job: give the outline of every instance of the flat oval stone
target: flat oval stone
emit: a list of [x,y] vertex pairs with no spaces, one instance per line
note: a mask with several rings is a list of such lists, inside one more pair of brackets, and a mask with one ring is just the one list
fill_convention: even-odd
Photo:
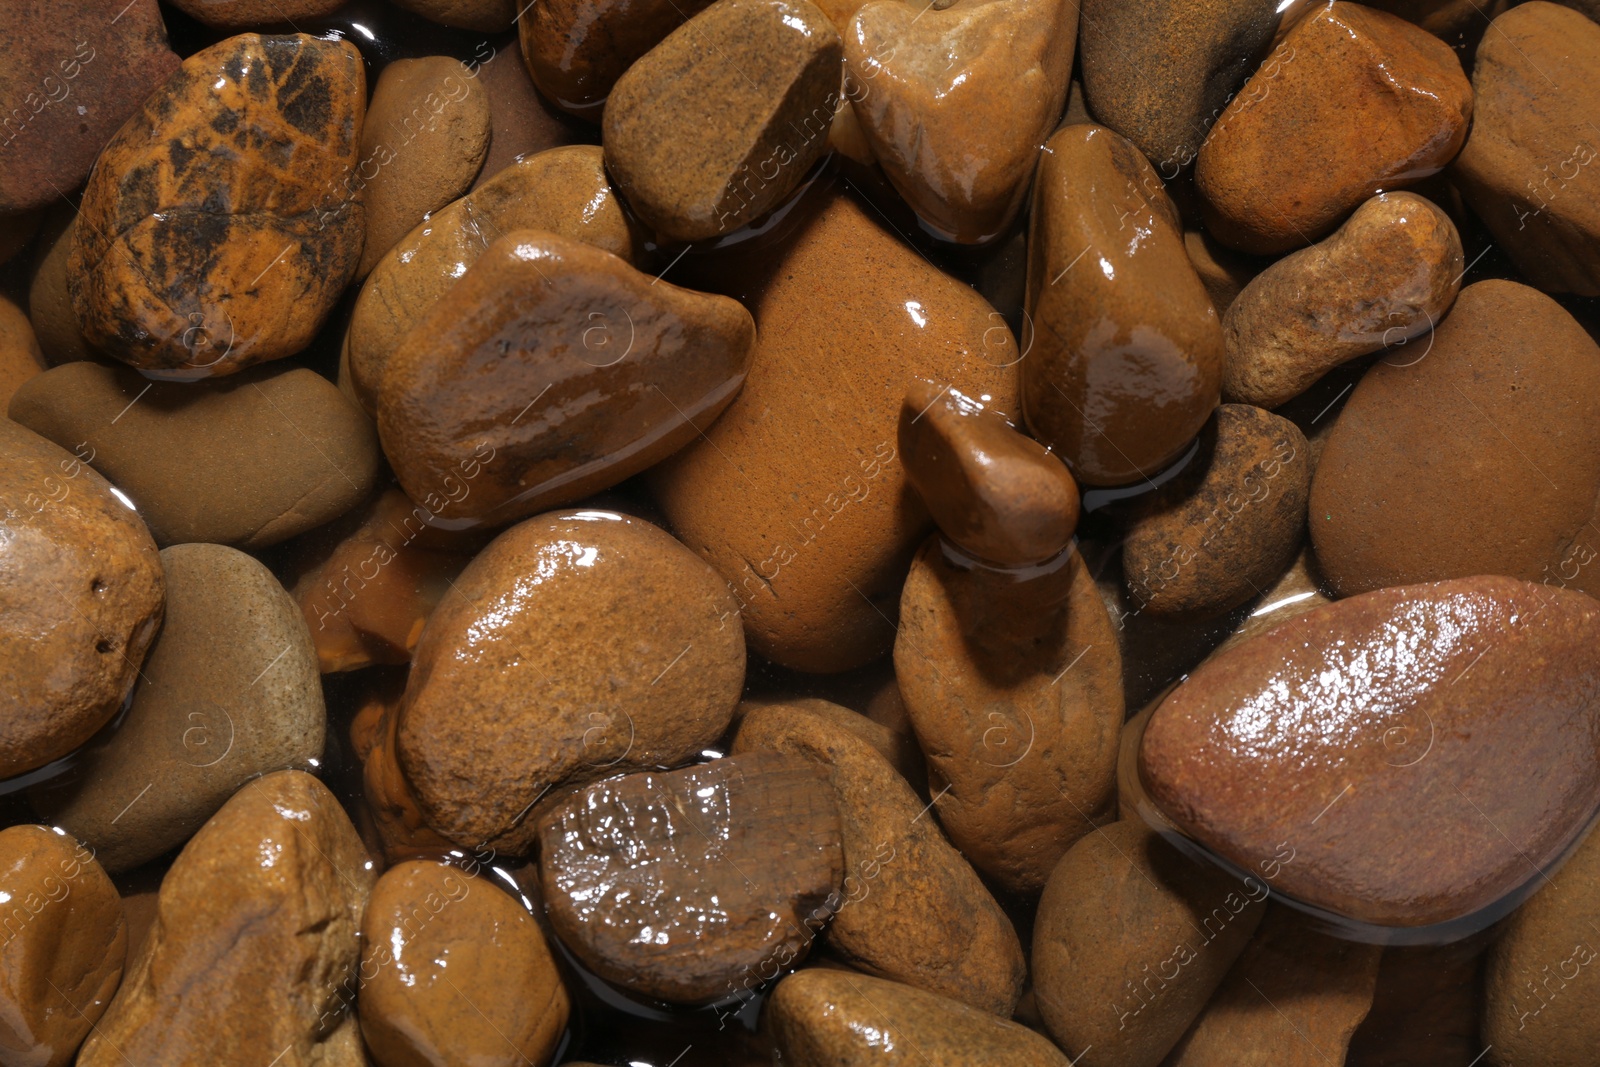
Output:
[[598,122],[612,88],[625,71],[690,18],[709,5],[707,0],[548,0],[530,7],[518,21],[521,52],[530,73],[540,92],[570,114]]
[[354,45],[308,37],[240,34],[193,54],[106,145],[86,188],[68,266],[72,298],[86,338],[95,347],[157,377],[194,378],[231,374],[254,364],[294,354],[308,345],[355,272],[363,244],[364,208],[344,187],[345,174],[356,167],[366,98],[364,63]]
[[0,296],[0,408],[8,405],[11,397],[23,383],[47,369],[28,316],[12,302]]
[[0,720],[0,780],[38,768],[78,748],[117,713],[134,684],[140,666],[162,620],[164,593],[163,572],[154,542],[139,517],[84,460],[8,419],[0,419],[0,683],[6,714]]
[[359,1040],[338,991],[355,976],[359,955],[358,929],[374,877],[357,833],[335,797],[311,775],[291,770],[268,775],[243,786],[186,846],[161,882],[154,924],[129,968],[121,991],[78,1056],[79,1067],[109,1067],[128,1063],[199,1063],[244,1067],[274,1053],[283,1067],[356,1067],[363,1062]]
[[[1600,605],[1585,595],[1506,578],[1482,576],[1378,590],[1303,613],[1205,662],[1157,708],[1144,734],[1138,769],[1151,798],[1182,831],[1240,868],[1250,869],[1289,839],[1297,856],[1274,885],[1293,898],[1353,920],[1389,926],[1422,926],[1471,915],[1514,890],[1559,856],[1600,807],[1600,772],[1593,755],[1600,731]],[[1493,784],[1520,781],[1514,790]]]
[[29,797],[42,815],[90,845],[109,871],[127,871],[184,843],[248,780],[284,768],[314,771],[323,757],[325,718],[322,690],[309,634],[293,602],[266,566],[239,551],[216,544],[184,544],[165,549],[160,556],[168,587],[163,628],[140,674],[129,713],[113,732],[82,751],[69,776],[33,790]]
[[1080,125],[1064,128],[1050,139],[1035,189],[1029,253],[1026,308],[1032,328],[1021,369],[1024,408],[1028,425],[1040,441],[1063,458],[1079,482],[1092,486],[1124,484],[1154,474],[1179,455],[1199,431],[1217,402],[1223,352],[1221,322],[1185,250],[1178,214],[1151,165],[1131,142],[1105,127]]
[[649,523],[608,512],[589,510],[542,515],[507,530],[479,554],[454,584],[459,594],[442,602],[423,631],[398,719],[398,760],[432,827],[466,848],[486,845],[514,854],[526,851],[537,831],[529,810],[545,793],[631,770],[684,763],[718,739],[728,727],[742,688],[746,656],[736,605],[719,575],[680,543]]
[[547,915],[557,936],[596,974],[637,994],[674,1003],[697,1004],[752,991],[802,958],[843,898],[839,891],[844,873],[838,809],[826,774],[803,758],[753,751],[668,773],[645,772],[604,780],[566,798],[540,818],[539,867]]
[[26,383],[11,402],[12,418],[78,454],[114,481],[139,509],[159,545],[208,541],[248,549],[265,548],[339,516],[361,502],[376,484],[381,457],[374,428],[333,384],[308,368],[262,367],[223,380],[192,383],[151,382],[132,369],[82,361],[58,367]]
[[0,945],[0,1060],[31,1067],[65,1067],[106,1010],[121,980],[128,947],[127,929],[118,892],[90,850],[60,830],[34,825],[16,825],[0,831],[0,879],[6,898],[0,912],[4,941]]
[[763,1009],[763,1025],[771,1027],[783,1060],[804,1067],[962,1067],[975,1062],[1007,1064],[1011,1067],[1069,1067],[1067,1060],[1047,1039],[1016,1023],[999,1019],[953,999],[900,983],[837,970],[810,968],[786,977],[773,992]]
[[433,213],[379,260],[361,290],[352,315],[349,337],[349,376],[363,407],[374,417],[385,366],[407,334],[455,284],[494,241],[514,230],[533,229],[588,243],[630,261],[635,257],[635,235],[605,177],[600,149],[589,145],[553,149],[517,161],[465,196]]
[[356,996],[362,1035],[376,1060],[387,1067],[424,1067],[451,1062],[470,1063],[477,1067],[508,1067],[549,1063],[566,1028],[572,1003],[538,923],[518,901],[491,880],[439,862],[415,861],[392,866],[376,881],[362,921],[362,956]]
[[994,569],[964,558],[933,537],[918,554],[905,584],[894,656],[898,689],[927,760],[934,808],[946,833],[972,864],[1010,892],[1026,896],[1039,893],[1060,858],[1113,802],[1120,728],[1123,717],[1122,663],[1115,631],[1083,558],[1073,548],[1043,565],[1019,570]]
[[[1365,203],[1330,237],[1273,263],[1246,286],[1224,315],[1225,356],[1222,395],[1232,401],[1272,409],[1301,394],[1332,367],[1383,348],[1401,345],[1439,325],[1457,296],[1465,269],[1460,235],[1447,214],[1431,202],[1412,193],[1381,193]],[[1406,362],[1412,351],[1396,352],[1393,362]]]
[[1252,253],[1278,253],[1301,247],[1331,232],[1348,212],[1378,192],[1406,187],[1444,168],[1462,147],[1473,110],[1472,90],[1452,49],[1427,31],[1392,15],[1341,0],[1308,14],[1291,29],[1270,61],[1257,70],[1223,113],[1201,147],[1195,173],[1207,227],[1222,242]]
[[959,0],[922,8],[895,0],[874,0],[861,6],[844,31],[848,100],[875,157],[893,185],[930,228],[955,241],[974,244],[1002,233],[1022,207],[1041,149],[1059,119],[1067,95],[1078,29],[1078,4],[1072,0]]
[[827,17],[807,0],[720,0],[668,35],[617,79],[605,107],[602,138],[607,168],[618,188],[642,219],[668,240],[693,241],[728,233],[766,212],[793,191],[826,148],[828,131],[839,101],[842,41]]
[[497,240],[409,333],[385,368],[378,400],[378,430],[387,456],[408,495],[428,507],[439,525],[503,524],[607,489],[670,455],[689,442],[732,401],[750,367],[756,332],[749,312],[728,297],[699,293],[648,277],[623,260],[586,243],[538,231],[516,230]]
[[1548,292],[1567,292],[1591,297],[1600,295],[1600,136],[1593,118],[1600,114],[1600,25],[1576,12],[1547,2],[1524,4],[1496,18],[1478,51],[1472,74],[1476,103],[1472,131],[1452,170],[1462,194],[1530,284]]
[[1376,364],[1362,377],[1327,438],[1310,495],[1311,534],[1319,561],[1331,585],[1343,595],[1416,582],[1497,573],[1600,593],[1600,534],[1591,528],[1600,495],[1600,347],[1559,304],[1535,290],[1509,281],[1489,280],[1465,288],[1427,346],[1419,339]]
[[834,955],[855,969],[923,988],[1006,1019],[1013,1013],[1027,973],[1020,944],[1012,924],[962,855],[944,837],[934,819],[924,818],[927,808],[880,752],[840,722],[858,714],[817,700],[803,705],[771,704],[750,710],[733,741],[734,756],[765,750],[800,757],[822,767],[831,782],[840,816],[845,870],[842,899],[825,937]]

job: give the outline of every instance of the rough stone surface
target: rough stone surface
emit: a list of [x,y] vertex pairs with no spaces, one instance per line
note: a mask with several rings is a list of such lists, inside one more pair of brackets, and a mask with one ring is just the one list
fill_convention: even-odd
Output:
[[1201,428],[1217,401],[1223,352],[1220,320],[1185,250],[1179,218],[1154,169],[1131,142],[1107,128],[1091,125],[1066,127],[1051,138],[1036,182],[1028,267],[1026,308],[1033,330],[1021,368],[1024,409],[1028,425],[1041,442],[1061,456],[1082,485],[1117,485],[1153,475],[1182,452]]
[[345,191],[346,176],[356,167],[366,95],[363,60],[353,44],[295,36],[250,35],[236,35],[190,56],[107,143],[85,191],[68,266],[72,299],[86,339],[94,346],[143,370],[173,378],[215,377],[298,352],[310,342],[357,268],[363,240],[364,213],[360,200]]
[[1340,0],[1302,19],[1229,105],[1202,144],[1195,173],[1208,229],[1222,242],[1252,253],[1278,253],[1301,247],[1331,232],[1347,213],[1379,191],[1393,191],[1440,171],[1461,149],[1473,111],[1472,90],[1451,47],[1424,30],[1392,15]]
[[385,366],[378,401],[378,427],[384,450],[408,496],[429,506],[441,523],[499,525],[608,489],[687,445],[732,401],[750,366],[756,331],[750,314],[733,299],[684,289],[639,272],[622,259],[578,240],[518,229],[497,240],[408,334]]
[[710,4],[707,0],[549,0],[532,6],[519,21],[521,52],[534,83],[545,96],[571,114],[597,122],[613,87],[624,72],[671,33]]
[[823,150],[839,99],[842,41],[824,14],[805,0],[720,0],[671,33],[618,79],[605,105],[603,128],[606,164],[618,188],[644,221],[669,240],[694,241],[728,233],[766,212],[794,190]]
[[222,381],[199,383],[151,382],[128,368],[81,362],[57,367],[28,382],[11,401],[10,417],[77,454],[111,479],[135,503],[158,543],[214,542],[249,549],[265,548],[341,515],[366,498],[377,480],[380,456],[373,428],[333,384],[309,369],[262,367]]
[[[1472,914],[1520,886],[1571,843],[1600,805],[1600,772],[1592,759],[1600,685],[1600,604],[1581,594],[1501,577],[1485,576],[1381,590],[1313,609],[1209,660],[1162,702],[1146,728],[1139,759],[1140,776],[1154,803],[1186,834],[1241,868],[1251,869],[1289,838],[1298,858],[1284,867],[1274,887],[1307,903],[1365,923],[1419,927]],[[1495,786],[1521,774],[1516,790]]]
[[8,405],[11,397],[22,384],[45,370],[46,365],[29,319],[14,303],[0,296],[0,409]]
[[332,794],[313,777],[298,771],[282,771],[251,782],[238,792],[190,842],[162,880],[155,921],[114,1002],[78,1056],[79,1067],[108,1067],[133,1063],[243,1067],[276,1057],[284,1067],[356,1067],[364,1062],[353,1017],[346,1015],[339,991],[356,972],[359,957],[358,928],[374,878],[355,830]]
[[162,620],[164,585],[157,549],[139,516],[113,495],[110,484],[77,456],[7,419],[0,419],[0,650],[0,780],[40,767],[78,748],[118,712]]
[[314,770],[323,756],[325,719],[322,690],[310,638],[297,607],[265,566],[242,552],[216,544],[184,544],[161,552],[167,595],[164,625],[135,686],[132,707],[115,732],[84,750],[70,777],[33,790],[30,798],[45,817],[88,844],[109,871],[126,871],[186,842],[248,779],[282,769]]
[[[1273,409],[1303,392],[1333,366],[1428,333],[1443,320],[1458,293],[1465,265],[1459,233],[1446,212],[1420,196],[1404,192],[1381,194],[1366,202],[1329,238],[1275,262],[1248,284],[1223,317],[1226,348],[1222,394],[1231,401]],[[1396,362],[1404,362],[1413,350],[1396,353]]]

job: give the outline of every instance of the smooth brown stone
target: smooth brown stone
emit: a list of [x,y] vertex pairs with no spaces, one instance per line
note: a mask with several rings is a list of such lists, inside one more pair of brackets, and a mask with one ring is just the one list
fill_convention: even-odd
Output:
[[[1480,39],[1485,36],[1493,20],[1506,11],[1515,0],[1371,0],[1368,6],[1396,15],[1419,26],[1452,46],[1463,56],[1464,64],[1471,57]],[[1576,7],[1593,0],[1574,0],[1565,6]]]
[[345,176],[356,167],[366,95],[363,59],[352,44],[306,37],[249,34],[234,36],[190,56],[107,143],[84,194],[68,265],[70,292],[86,341],[136,368],[174,379],[229,375],[254,364],[294,354],[308,345],[357,269],[365,223],[361,200],[344,191]]
[[763,1011],[763,1026],[772,1028],[784,1060],[800,1067],[963,1067],[975,1063],[1005,1064],[1009,1067],[1068,1067],[1068,1061],[1049,1041],[1021,1025],[1000,1019],[955,1000],[900,983],[841,971],[810,968],[789,976],[775,988]]
[[636,254],[636,236],[607,182],[599,149],[590,145],[550,150],[517,162],[467,195],[434,213],[384,256],[367,279],[353,311],[348,339],[350,381],[366,412],[374,416],[386,366],[407,335],[497,239],[517,230],[542,230],[570,240],[583,241],[632,262]]
[[912,379],[900,412],[898,445],[908,478],[943,533],[967,552],[983,560],[1005,565],[1037,563],[1054,557],[1070,543],[1078,519],[1079,501],[1077,488],[1065,466],[1038,443],[1016,431],[1004,417],[954,389],[941,387],[922,379]]
[[45,371],[47,367],[27,315],[15,304],[0,296],[0,409],[5,408],[16,391],[23,383]]
[[1489,952],[1485,979],[1482,1038],[1496,1047],[1501,1063],[1533,1063],[1554,1067],[1588,1067],[1600,1045],[1600,988],[1591,979],[1600,957],[1600,935],[1593,920],[1600,905],[1600,837],[1592,833],[1534,896],[1509,917]]
[[1005,1018],[1013,1011],[1027,975],[1020,944],[1009,920],[960,853],[946,840],[920,799],[879,752],[837,721],[857,714],[842,708],[772,704],[752,710],[740,726],[732,747],[734,755],[766,750],[800,757],[821,766],[832,784],[841,819],[844,867],[843,899],[827,932],[827,946],[845,963],[863,972],[920,987]]
[[162,880],[155,923],[114,1001],[77,1058],[79,1067],[141,1064],[251,1066],[276,1057],[281,1067],[355,1067],[365,1061],[338,991],[356,971],[359,955],[358,930],[374,877],[356,831],[332,794],[318,780],[300,771],[283,771],[253,781],[238,792],[189,843]]
[[1447,1064],[1471,1067],[1473,1059],[1484,1055],[1484,1042],[1480,1037],[1484,951],[1496,928],[1443,946],[1391,947],[1384,950],[1371,1011],[1351,1039],[1347,1067],[1428,1067]]
[[1165,1063],[1165,1067],[1319,1067],[1345,1063],[1351,1036],[1371,1009],[1382,949],[1378,946],[1341,940],[1313,931],[1307,920],[1286,908],[1270,908],[1256,933],[1200,1016]]
[[[779,704],[816,712],[831,719],[832,723],[864,740],[881,754],[919,795],[926,796],[927,771],[925,758],[917,742],[903,707],[893,714],[886,714],[881,703],[876,702],[880,714],[874,718],[870,711],[848,716],[837,713],[841,706],[825,698],[778,695],[752,698],[742,701],[735,714],[736,726],[755,708],[769,704]],[[897,691],[893,698],[897,706],[899,701]]]
[[1472,75],[1476,109],[1471,135],[1451,171],[1464,197],[1530,284],[1546,291],[1600,297],[1600,134],[1594,118],[1600,115],[1600,25],[1569,8],[1537,0],[1516,7],[1495,20],[1478,51]]
[[1103,126],[1072,126],[1057,132],[1049,141],[1036,185],[1030,236],[1026,309],[1032,329],[1021,368],[1024,412],[1034,436],[1064,459],[1081,485],[1122,485],[1154,474],[1179,455],[1199,431],[1217,402],[1223,354],[1221,322],[1185,250],[1180,220],[1154,169],[1131,142]]
[[1305,530],[1307,501],[1312,475],[1309,446],[1300,430],[1291,421],[1248,404],[1226,404],[1218,408],[1194,463],[1143,501],[1122,545],[1122,569],[1130,597],[1142,610],[1159,615],[1218,615],[1251,600],[1288,567],[1300,545]]
[[[1158,707],[1144,735],[1138,770],[1151,799],[1179,829],[1237,866],[1249,869],[1289,838],[1298,858],[1282,870],[1275,887],[1298,900],[1360,922],[1413,928],[1471,915],[1517,888],[1563,851],[1600,807],[1600,769],[1593,760],[1594,693],[1600,685],[1600,604],[1582,594],[1499,577],[1486,576],[1379,590],[1314,609],[1207,661]],[[1490,786],[1514,778],[1523,784],[1513,790]]]
[[534,83],[544,95],[570,114],[598,122],[611,90],[623,73],[687,20],[709,6],[709,0],[549,0],[532,6],[519,21],[520,50]]
[[511,29],[520,8],[514,0],[392,0],[397,6],[445,26],[494,34]]
[[7,42],[0,64],[0,214],[21,211],[65,198],[84,182],[103,147],[153,90],[178,68],[156,0],[129,0],[126,6],[91,0],[12,0],[0,7],[0,40]]
[[120,898],[114,885],[86,847],[60,831],[42,826],[18,825],[0,831],[0,877],[6,899],[0,912],[0,1062],[31,1067],[65,1067],[106,1009],[121,980],[129,941]]
[[1195,159],[1210,128],[1252,72],[1271,43],[1285,5],[1273,0],[1085,0],[1081,46],[1082,77],[1087,106],[1097,120],[1131,140],[1149,159],[1163,179],[1172,180]]
[[164,583],[156,547],[138,514],[112,494],[112,486],[78,457],[8,419],[0,419],[0,668],[3,716],[0,720],[0,780],[41,767],[79,747],[116,714],[134,683],[139,668],[163,617]]
[[1265,261],[1243,255],[1221,244],[1204,231],[1189,230],[1184,233],[1185,249],[1210,298],[1219,315],[1224,317],[1236,298],[1260,272]]
[[363,501],[376,483],[381,458],[373,428],[332,384],[311,370],[298,367],[263,367],[223,380],[199,383],[151,382],[127,367],[81,362],[57,367],[25,383],[10,403],[11,418],[76,452],[112,480],[135,503],[159,545],[208,541],[252,550],[267,547],[337,517]]
[[1083,559],[1074,548],[1038,567],[1008,572],[962,558],[935,536],[920,551],[906,580],[894,657],[899,690],[929,764],[929,782],[940,824],[966,858],[1008,892],[1031,896],[1039,892],[1064,853],[1113,803],[1119,734],[1123,717],[1122,666],[1115,632]]
[[564,800],[541,817],[539,862],[546,913],[557,936],[594,974],[651,999],[691,1005],[749,992],[806,956],[813,942],[843,900],[840,816],[827,775],[813,764],[796,756],[754,751],[668,773],[644,772],[598,782]]
[[1453,50],[1433,35],[1390,14],[1340,0],[1305,17],[1290,30],[1271,60],[1255,73],[1223,113],[1201,147],[1195,174],[1208,230],[1223,243],[1252,253],[1278,253],[1304,246],[1331,232],[1350,211],[1377,193],[1410,186],[1445,167],[1461,148],[1473,113],[1472,89]]
[[848,76],[846,94],[875,156],[891,182],[927,225],[956,242],[976,243],[1001,234],[1021,209],[1043,145],[1061,114],[1070,82],[1079,15],[1076,0],[956,0],[923,8],[893,0],[876,0],[860,7],[843,32]]
[[292,565],[297,575],[289,588],[310,631],[322,672],[342,672],[377,664],[408,664],[426,621],[471,558],[473,545],[457,537],[452,545],[426,524],[432,514],[397,490],[389,488],[364,509],[355,528],[336,540],[317,538]]
[[1238,879],[1214,867],[1188,859],[1138,821],[1122,821],[1082,837],[1056,867],[1041,898],[1033,934],[1033,979],[1038,1008],[1058,1045],[1082,1067],[1156,1067],[1172,1049],[1222,981],[1260,921],[1268,886],[1256,878]]
[[590,510],[544,514],[509,529],[482,551],[454,583],[459,595],[443,600],[423,631],[398,722],[398,761],[430,826],[462,847],[489,846],[515,855],[526,851],[537,831],[528,810],[546,793],[641,768],[682,764],[717,740],[727,728],[742,688],[746,656],[735,604],[720,576],[671,537],[643,520]]
[[[1222,394],[1231,401],[1272,409],[1301,394],[1332,367],[1387,347],[1403,345],[1438,326],[1456,298],[1465,266],[1460,237],[1448,215],[1430,201],[1409,193],[1383,193],[1364,203],[1331,237],[1273,263],[1245,288],[1223,318],[1226,349]],[[1403,363],[1413,351],[1406,348],[1390,357]]]
[[581,241],[532,230],[515,230],[496,240],[404,339],[384,369],[378,401],[379,439],[402,487],[443,525],[504,524],[612,487],[684,447],[731,402],[749,368],[756,336],[752,317],[736,300],[684,289],[636,271],[626,261]]
[[729,233],[768,211],[796,188],[823,151],[839,99],[842,41],[824,14],[806,0],[720,0],[668,35],[617,80],[605,105],[602,134],[607,168],[619,190],[642,219],[668,240],[693,241]]
[[363,197],[367,219],[365,243],[355,278],[365,278],[384,255],[429,215],[467,192],[487,155],[491,133],[490,103],[483,86],[462,63],[444,56],[397,60],[383,67],[363,124],[359,166],[346,184]]
[[166,612],[161,631],[141,671],[129,711],[114,731],[81,750],[70,774],[30,790],[30,801],[50,821],[88,844],[108,871],[128,871],[186,842],[246,781],[285,768],[314,772],[323,759],[326,713],[312,646],[298,610],[266,566],[239,551],[216,544],[184,544],[165,549],[160,555],[166,582]]
[[[834,672],[866,664],[891,648],[892,620],[908,560],[930,528],[927,512],[908,488],[896,445],[898,417],[909,375],[946,383],[1002,413],[1016,413],[1016,345],[999,314],[968,286],[939,272],[848,196],[829,196],[781,252],[760,252],[737,272],[753,289],[744,297],[757,322],[757,343],[749,378],[731,406],[697,441],[651,473],[651,489],[673,529],[733,584],[751,646],[773,662],[805,671]],[[849,300],[818,300],[827,292],[851,294]]]
[[404,862],[386,871],[375,884],[362,921],[362,956],[357,999],[362,1036],[382,1067],[429,1067],[452,1062],[484,1067],[516,1067],[549,1063],[570,1017],[571,1001],[537,922],[518,901],[493,881],[438,862]]
[[1323,588],[1323,580],[1309,544],[1303,546],[1293,561],[1261,595],[1260,605],[1241,621],[1216,650],[1221,651],[1250,638],[1275,626],[1282,621],[1333,601]]
[[1600,535],[1592,526],[1600,492],[1600,348],[1554,300],[1515,282],[1492,280],[1468,286],[1426,347],[1420,339],[1372,366],[1356,387],[1330,433],[1315,475],[1310,500],[1311,531],[1319,562],[1333,588],[1343,595],[1416,582],[1497,573],[1600,593]]
[[227,30],[245,30],[266,25],[289,24],[299,20],[312,20],[321,18],[336,11],[347,0],[171,0],[174,6],[206,26]]
[[558,147],[594,141],[593,131],[569,119],[537,90],[518,49],[509,47],[496,48],[486,40],[476,44],[473,56],[462,61],[470,72],[479,79],[489,97],[492,131],[488,155],[473,185],[473,190],[479,188],[520,159]]
[[51,365],[102,358],[85,341],[71,298],[68,280],[68,259],[75,232],[78,214],[73,204],[62,204],[48,214],[42,226],[34,261],[34,273],[28,292],[29,316],[41,351]]
[[414,794],[399,761],[397,732],[400,706],[403,702],[403,687],[401,695],[392,701],[384,699],[366,739],[370,744],[363,756],[363,810],[370,815],[373,832],[387,861],[393,863],[416,857],[436,857],[458,847],[451,840],[431,827]]

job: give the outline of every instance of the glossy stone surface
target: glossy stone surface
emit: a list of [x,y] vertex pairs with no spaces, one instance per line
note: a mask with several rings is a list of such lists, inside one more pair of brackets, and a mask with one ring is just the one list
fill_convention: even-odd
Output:
[[541,92],[565,111],[598,122],[610,91],[623,73],[658,43],[710,4],[706,0],[548,0],[531,6],[518,22],[521,51],[529,72]]
[[[1184,832],[1242,869],[1254,869],[1283,840],[1291,840],[1297,859],[1283,868],[1273,888],[1358,922],[1419,927],[1472,914],[1535,876],[1533,868],[1555,859],[1600,807],[1600,770],[1592,759],[1600,722],[1594,694],[1600,690],[1600,604],[1581,594],[1495,576],[1384,589],[1314,609],[1209,660],[1164,700],[1149,722],[1140,751],[1139,774],[1156,805]],[[1496,785],[1520,774],[1521,788]]]

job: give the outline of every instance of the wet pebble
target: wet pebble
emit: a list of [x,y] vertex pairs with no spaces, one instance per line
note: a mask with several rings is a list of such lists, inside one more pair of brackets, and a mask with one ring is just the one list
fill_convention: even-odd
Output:
[[0,409],[8,405],[11,397],[22,384],[46,370],[46,364],[29,319],[17,305],[0,296]]
[[569,113],[598,122],[613,87],[624,72],[670,34],[710,4],[708,0],[627,0],[621,4],[604,0],[548,0],[530,7],[519,21],[521,51],[532,78],[542,94]]

